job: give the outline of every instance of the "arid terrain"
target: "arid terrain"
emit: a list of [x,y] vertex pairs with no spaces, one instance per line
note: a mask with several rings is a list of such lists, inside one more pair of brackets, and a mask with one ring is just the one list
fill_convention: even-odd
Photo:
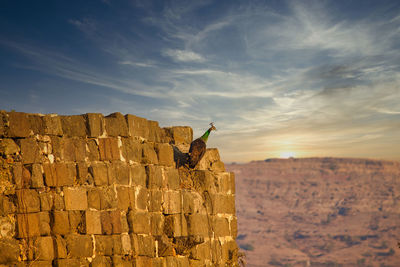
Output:
[[264,161],[256,161],[246,164],[226,164],[227,169],[236,173],[236,202],[239,232],[238,243],[246,255],[247,267],[262,266],[366,266],[393,267],[400,266],[400,249],[398,243],[400,239],[400,162],[359,159],[319,158],[306,158],[304,159],[271,159]]

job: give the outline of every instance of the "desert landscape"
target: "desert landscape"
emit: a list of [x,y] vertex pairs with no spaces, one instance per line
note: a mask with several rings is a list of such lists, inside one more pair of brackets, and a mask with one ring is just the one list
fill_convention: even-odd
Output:
[[308,158],[300,159],[292,158],[290,159],[268,159],[264,161],[255,161],[245,164],[226,164],[227,170],[235,172],[236,178],[236,202],[239,232],[237,240],[241,249],[246,255],[247,267],[264,266],[391,266],[400,266],[400,249],[398,245],[400,238],[400,162],[361,159],[323,158]]

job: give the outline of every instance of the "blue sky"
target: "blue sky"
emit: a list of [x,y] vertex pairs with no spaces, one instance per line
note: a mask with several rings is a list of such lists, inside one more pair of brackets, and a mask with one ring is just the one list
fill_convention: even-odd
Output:
[[3,0],[0,4],[0,109],[39,113],[78,114],[89,112],[99,112],[106,115],[116,111],[133,114],[161,122],[161,126],[186,125],[192,126],[197,137],[214,121],[218,129],[209,139],[209,146],[218,147],[223,160],[237,162],[289,155],[298,157],[325,156],[400,159],[400,1],[394,1],[135,1],[13,1]]

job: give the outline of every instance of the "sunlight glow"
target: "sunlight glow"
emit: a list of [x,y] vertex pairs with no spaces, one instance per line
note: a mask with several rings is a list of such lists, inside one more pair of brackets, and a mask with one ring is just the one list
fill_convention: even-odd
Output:
[[296,153],[291,151],[284,151],[286,152],[281,152],[280,154],[280,158],[292,158],[293,156],[293,159],[296,155]]

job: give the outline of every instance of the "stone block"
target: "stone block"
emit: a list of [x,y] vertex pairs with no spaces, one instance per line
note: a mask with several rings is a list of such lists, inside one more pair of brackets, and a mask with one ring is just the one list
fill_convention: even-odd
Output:
[[116,188],[117,192],[118,208],[119,209],[123,211],[127,211],[130,208],[135,208],[135,193],[134,188],[126,186],[117,186]]
[[167,266],[182,267],[189,267],[189,259],[186,257],[181,257],[183,256],[177,257],[168,256],[167,258],[166,256],[166,262]]
[[87,154],[89,161],[99,161],[100,159],[99,148],[96,142],[96,140],[90,139],[88,140],[87,141],[87,147],[88,149]]
[[68,255],[73,258],[77,258],[90,257],[93,255],[93,244],[91,236],[74,234],[73,234],[66,236],[65,240],[66,240]]
[[182,203],[181,192],[179,191],[164,191],[163,194],[163,200],[162,209],[164,214],[174,214],[181,213],[182,209]]
[[16,209],[17,207],[17,212],[24,213],[39,212],[40,210],[40,200],[39,195],[36,190],[32,189],[18,189],[20,190],[16,190],[17,202]]
[[155,257],[156,255],[156,248],[155,241],[153,237],[149,235],[139,235],[133,234],[132,233],[131,238],[135,253],[140,256]]
[[121,213],[119,210],[109,211],[110,215],[112,228],[112,233],[114,234],[118,234],[122,233],[121,215]]
[[95,185],[98,186],[108,185],[109,183],[109,168],[107,164],[102,162],[97,162],[99,163],[91,163],[91,166],[89,167],[89,171],[91,174],[94,180]]
[[198,192],[185,190],[183,192],[182,190],[183,204],[183,212],[186,214],[202,213],[206,213],[206,211],[203,205],[203,198]]
[[83,234],[86,233],[86,229],[85,224],[86,220],[85,219],[85,213],[82,211],[75,210],[73,211],[68,211],[68,214],[70,226],[70,233],[79,233]]
[[131,136],[141,137],[145,139],[149,139],[150,134],[149,125],[147,120],[143,118],[135,116],[136,115],[127,114],[125,117],[127,121],[128,129],[130,137]]
[[76,169],[75,164],[71,163],[44,163],[43,165],[45,180],[46,185],[51,187],[68,186],[72,186],[74,183],[74,179],[76,176]]
[[11,198],[7,196],[0,194],[0,216],[5,216],[10,214],[15,213],[16,209],[16,208]]
[[150,190],[149,193],[150,198],[149,199],[149,211],[154,212],[161,212],[162,210],[163,196],[163,192],[159,190]]
[[106,161],[120,160],[120,153],[118,145],[118,140],[119,139],[110,137],[111,138],[99,138],[99,144],[100,160],[108,160]]
[[122,233],[120,237],[121,239],[121,243],[122,253],[123,255],[127,255],[131,254],[132,250],[132,246],[131,241],[129,234],[125,233]]
[[9,112],[8,115],[8,123],[9,121],[8,130],[8,136],[11,137],[29,137],[32,132],[33,135],[33,133],[30,127],[30,122],[26,113],[18,112]]
[[88,133],[88,137],[98,137],[103,135],[104,133],[104,118],[102,114],[98,113],[88,113],[84,115],[86,119]]
[[86,234],[102,234],[100,211],[94,211],[88,210],[85,212],[86,228]]
[[112,187],[106,187],[98,190],[100,190],[100,209],[103,210],[109,209],[113,209],[117,208],[118,204],[116,193]]
[[[117,255],[113,255],[112,258],[113,266],[122,267],[132,267],[134,259],[132,260],[129,259],[123,256]],[[148,266],[150,266],[149,264]]]
[[110,256],[113,255],[113,237],[109,235],[98,235],[96,236],[95,237],[96,251],[96,255],[106,255]]
[[151,234],[154,236],[161,236],[164,232],[164,225],[165,219],[163,214],[161,213],[150,213],[151,219]]
[[142,146],[140,141],[132,138],[123,138],[121,139],[122,143],[122,155],[125,160],[129,162],[141,162],[142,156]]
[[172,256],[176,255],[175,246],[176,245],[172,242],[173,240],[173,238],[169,238],[164,234],[165,235],[158,236],[156,237],[158,252],[158,257],[163,257]]
[[86,135],[86,123],[84,117],[81,115],[73,115],[71,116],[60,116],[61,119],[62,129],[65,136],[74,137],[74,136],[79,137],[85,137]]
[[[138,165],[134,165],[136,166],[130,166],[130,174],[133,186],[134,185],[139,185],[145,187],[146,187],[147,181],[147,172],[144,166]],[[155,172],[151,172],[152,175]]]
[[202,192],[202,191],[206,191],[210,193],[214,193],[217,191],[216,188],[216,184],[218,183],[217,179],[213,174],[213,173],[207,170],[196,170],[195,172],[194,170],[192,177],[194,186],[196,190]]
[[141,162],[145,164],[158,164],[158,159],[157,154],[154,149],[154,145],[151,143],[143,143],[142,146],[142,157]]
[[135,190],[135,199],[136,209],[144,210],[148,210],[149,202],[149,193],[147,189],[148,188],[140,187],[136,187]]
[[230,223],[230,227],[231,235],[233,239],[237,239],[236,238],[238,234],[237,218],[236,216],[232,216],[232,218],[229,223]]
[[50,221],[50,217],[49,212],[40,212],[39,215],[40,234],[40,235],[45,236],[50,235],[51,233]]
[[39,260],[50,261],[54,259],[55,255],[54,250],[53,241],[52,237],[48,236],[43,236],[45,237],[38,237],[35,241],[34,246],[36,247],[35,254],[35,260]]
[[96,256],[92,261],[90,264],[91,267],[112,267],[113,265],[113,263],[111,257],[103,256]]
[[51,224],[52,229],[52,233],[54,234],[65,235],[69,233],[70,231],[69,215],[67,211],[53,211],[52,214],[52,221],[51,219],[52,225]]
[[14,239],[5,239],[1,238],[0,241],[0,265],[5,266],[14,266],[18,261],[18,260],[20,253],[20,248],[18,240]]
[[[198,164],[200,170],[214,170],[217,168],[216,166],[219,164],[215,162],[220,162],[220,158],[218,150],[215,148],[208,148],[205,153],[203,157]],[[215,163],[217,165],[215,166],[211,166]]]
[[6,138],[4,139],[0,139],[0,154],[9,155],[15,154],[19,152],[20,152],[20,150],[19,146],[15,143],[13,139],[10,139]]
[[223,263],[229,263],[227,264],[237,263],[238,261],[238,248],[236,242],[233,240],[229,240],[221,244],[221,259]]
[[215,172],[224,172],[226,171],[224,163],[221,161],[218,161],[211,163],[211,170]]
[[207,215],[203,214],[192,214],[188,216],[188,234],[190,235],[208,237],[209,235],[209,223]]
[[86,143],[84,139],[75,137],[71,137],[73,138],[64,138],[63,141],[63,158],[60,158],[66,161],[79,162],[84,162],[87,155],[86,154]]
[[113,162],[115,163],[111,163],[111,167],[113,174],[115,178],[115,183],[121,185],[129,185],[130,183],[130,167],[127,163],[123,162]]
[[201,259],[206,260],[210,260],[210,262],[212,258],[211,245],[209,240],[197,245],[190,250],[190,257],[194,259],[200,260]]
[[132,260],[133,267],[138,267],[151,266],[153,267],[153,259],[148,257],[142,256],[138,256]]
[[116,210],[117,211],[102,211],[100,216],[101,218],[102,233],[107,235],[114,234],[120,234],[122,231],[121,219],[121,215],[120,211]]
[[86,189],[82,187],[64,187],[63,192],[64,192],[64,196],[65,206],[66,210],[86,210],[88,206],[87,196]]
[[4,110],[0,110],[0,137],[4,137],[6,134],[6,126],[8,123],[8,115]]
[[17,214],[17,220],[18,238],[25,238],[29,237],[40,236],[40,220],[39,213],[30,213],[28,214]]
[[41,211],[49,211],[53,208],[54,204],[54,197],[53,192],[40,192],[39,195],[40,201]]
[[17,189],[25,188],[29,188],[31,183],[31,174],[27,168],[23,165],[19,163],[15,163],[12,168],[13,180]]
[[101,193],[100,189],[96,188],[90,188],[92,189],[88,189],[87,195],[88,203],[88,207],[92,209],[100,210],[101,208]]
[[175,190],[180,188],[181,183],[180,179],[179,172],[177,169],[173,168],[172,168],[165,169],[165,170],[167,181],[167,188],[171,190]]
[[60,267],[69,267],[74,266],[85,267],[89,267],[90,265],[90,264],[87,259],[71,258],[67,258],[69,259],[59,259],[55,261],[55,266]]
[[222,257],[222,249],[221,242],[218,240],[220,239],[213,239],[211,242],[212,261],[215,264],[220,264],[223,262]]
[[164,128],[166,131],[167,136],[170,136],[172,140],[172,143],[176,145],[186,144],[187,145],[191,143],[193,139],[193,131],[191,127],[185,126],[175,126],[177,127],[172,127]]
[[127,217],[129,225],[129,231],[136,234],[149,234],[151,229],[150,228],[150,215],[148,212],[136,211],[132,210],[128,213]]
[[212,221],[212,228],[215,237],[221,237],[230,236],[230,227],[228,218],[216,216],[213,216]]
[[176,237],[187,236],[188,234],[188,223],[185,216],[182,214],[173,214],[175,215],[171,215],[165,216],[164,231],[165,234],[169,237]]
[[53,209],[56,210],[63,210],[65,209],[64,200],[63,195],[62,197],[61,192],[54,192],[53,195]]
[[54,245],[55,254],[56,258],[66,258],[67,256],[66,241],[59,235],[53,235]]
[[47,135],[56,135],[60,136],[63,135],[61,120],[59,116],[54,114],[48,114],[43,117],[44,129],[44,134]]
[[112,227],[111,220],[109,212],[105,211],[101,212],[101,222],[102,234],[108,235],[112,234]]
[[163,141],[165,138],[165,131],[159,127],[159,123],[156,121],[149,120],[148,122],[149,128],[149,141],[158,143],[163,142]]
[[10,216],[0,217],[0,239],[14,238],[15,236],[15,215],[8,215]]
[[161,189],[163,186],[163,171],[161,166],[160,166],[148,165],[150,166],[146,166],[147,180],[147,188],[150,189]]
[[32,166],[31,164],[30,170],[32,175],[31,176],[31,187],[36,188],[43,188],[44,186],[43,173],[43,169],[41,164],[33,164]]
[[33,114],[27,114],[28,120],[30,125],[31,133],[31,134],[35,135],[39,134],[40,135],[44,135],[45,133],[45,125],[43,119],[44,116],[43,115]]
[[170,166],[170,167],[174,166],[174,150],[173,150],[171,145],[163,143],[159,143],[154,145],[156,146],[154,147],[156,151],[158,159],[158,164],[166,166]]
[[88,169],[89,167],[87,163],[85,162],[80,162],[82,163],[77,163],[77,183],[80,185],[82,185],[90,183],[91,178],[90,178]]
[[117,112],[109,115],[105,117],[105,124],[107,135],[115,137],[120,136],[126,137],[129,135],[128,132],[128,128],[127,123],[124,117],[121,113]]
[[45,158],[41,155],[39,147],[35,139],[33,138],[26,138],[24,139],[20,139],[19,141],[21,149],[22,161],[23,164],[26,164],[39,163]]

